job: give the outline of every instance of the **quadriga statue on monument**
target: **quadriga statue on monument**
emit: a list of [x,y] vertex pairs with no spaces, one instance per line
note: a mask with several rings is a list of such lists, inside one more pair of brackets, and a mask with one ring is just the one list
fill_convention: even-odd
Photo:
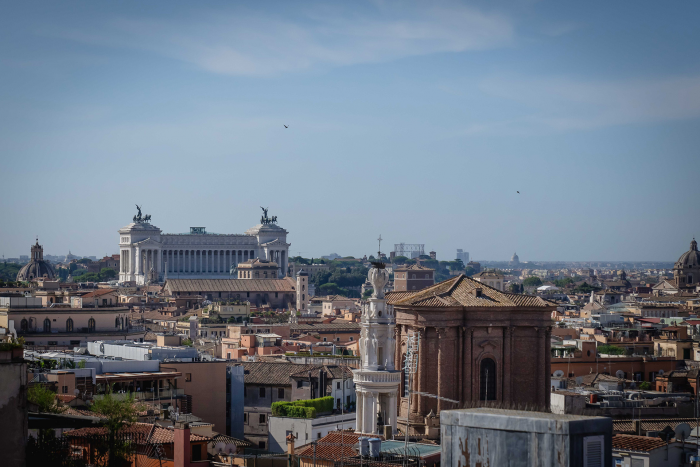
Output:
[[373,267],[369,271],[368,275],[368,279],[373,287],[373,291],[372,298],[381,299],[385,298],[384,288],[389,280],[389,274],[386,269]]

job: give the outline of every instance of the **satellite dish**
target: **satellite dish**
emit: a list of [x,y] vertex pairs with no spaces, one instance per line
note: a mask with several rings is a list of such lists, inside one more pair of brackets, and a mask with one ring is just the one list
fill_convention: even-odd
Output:
[[624,371],[620,370],[619,369],[616,373],[616,376],[621,379],[624,379],[625,375]]
[[219,442],[215,444],[214,448],[217,453],[220,454],[225,451],[226,448],[226,444],[223,442]]
[[581,385],[583,382],[583,377],[577,377],[575,380],[575,381],[577,385]]
[[79,389],[75,389],[74,392],[75,395],[78,396],[80,395],[80,391]]
[[230,455],[235,454],[237,449],[236,445],[231,443],[225,445],[225,452]]
[[676,438],[682,440],[683,440],[687,439],[691,432],[691,428],[689,424],[685,423],[680,423],[680,424],[676,426],[675,430]]
[[553,375],[556,377],[562,377],[564,376],[564,372],[561,370],[556,370]]
[[664,374],[664,370],[662,369],[661,368],[658,372],[659,375],[663,375]]

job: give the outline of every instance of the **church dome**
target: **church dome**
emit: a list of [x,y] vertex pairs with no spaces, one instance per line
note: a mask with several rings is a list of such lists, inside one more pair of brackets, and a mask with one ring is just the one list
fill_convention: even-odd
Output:
[[36,244],[31,247],[31,258],[30,262],[23,266],[17,274],[17,281],[29,281],[41,279],[54,280],[55,278],[55,272],[51,264],[43,259],[43,247],[38,244],[38,238]]
[[519,258],[517,254],[515,252],[510,261],[512,263],[519,263]]
[[682,255],[678,260],[676,264],[676,268],[693,268],[700,267],[700,253],[698,249],[697,243],[695,239],[693,239],[690,245],[690,249]]

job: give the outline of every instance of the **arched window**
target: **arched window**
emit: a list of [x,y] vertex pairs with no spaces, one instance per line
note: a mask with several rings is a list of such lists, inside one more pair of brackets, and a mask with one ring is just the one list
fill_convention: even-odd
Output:
[[122,317],[121,320],[121,329],[125,329],[124,322],[124,317]]
[[306,300],[305,299],[305,294],[302,294],[302,301]]
[[73,332],[74,328],[74,324],[72,318],[69,317],[66,321],[66,332]]
[[480,369],[480,400],[496,400],[497,377],[496,368],[496,364],[494,360],[490,358],[485,358],[481,360]]
[[96,323],[94,319],[95,318],[90,318],[88,322],[88,332],[93,332],[95,331]]
[[120,320],[118,316],[116,319],[115,317],[115,327],[116,329],[120,329]]
[[50,332],[51,332],[51,322],[49,318],[44,319],[44,323],[43,332],[47,333]]
[[129,318],[127,318],[129,317],[125,318],[124,325],[125,326],[124,329],[127,330],[128,330],[129,324]]
[[302,291],[305,291],[305,285],[302,285]]
[[21,321],[20,328],[22,332],[28,332],[29,328],[29,325],[27,319],[22,319]]

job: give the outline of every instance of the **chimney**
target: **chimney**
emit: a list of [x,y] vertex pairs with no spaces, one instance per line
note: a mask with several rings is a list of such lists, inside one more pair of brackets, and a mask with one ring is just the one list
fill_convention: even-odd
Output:
[[189,423],[185,422],[177,421],[174,428],[174,467],[190,467],[191,452],[190,433]]

